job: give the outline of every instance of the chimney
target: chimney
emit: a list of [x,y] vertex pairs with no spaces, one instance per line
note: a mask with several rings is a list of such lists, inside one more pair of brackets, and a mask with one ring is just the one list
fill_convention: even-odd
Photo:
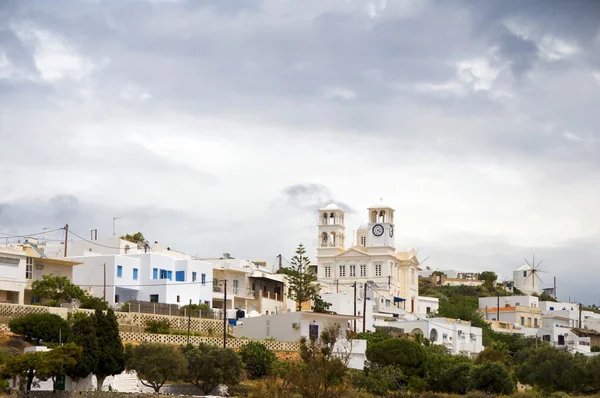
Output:
[[154,250],[157,251],[159,250],[159,246],[158,241],[155,241],[154,244]]

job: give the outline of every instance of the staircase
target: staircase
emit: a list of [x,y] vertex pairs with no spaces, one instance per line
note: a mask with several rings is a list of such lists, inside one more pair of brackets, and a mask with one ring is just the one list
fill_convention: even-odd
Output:
[[137,375],[135,372],[127,373],[124,372],[111,378],[109,376],[106,380],[104,384],[107,390],[109,385],[113,391],[130,393],[131,392],[139,392],[138,381]]

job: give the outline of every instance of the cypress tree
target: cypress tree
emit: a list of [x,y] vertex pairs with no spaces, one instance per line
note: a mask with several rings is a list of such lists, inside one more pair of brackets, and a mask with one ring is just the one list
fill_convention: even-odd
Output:
[[93,372],[96,376],[97,380],[97,390],[101,391],[105,378],[111,375],[113,376],[122,373],[125,368],[125,359],[124,348],[119,333],[118,324],[117,319],[112,309],[108,309],[105,315],[101,310],[96,310],[95,314],[96,328],[96,332],[99,348],[99,352],[98,361]]

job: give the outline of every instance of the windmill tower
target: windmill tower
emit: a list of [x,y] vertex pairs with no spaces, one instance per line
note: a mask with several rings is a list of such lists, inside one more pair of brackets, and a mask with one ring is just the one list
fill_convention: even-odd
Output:
[[525,258],[525,264],[513,272],[514,287],[524,294],[528,295],[535,294],[539,295],[542,291],[542,281],[538,273],[546,272],[539,268],[543,260],[536,263],[535,256],[534,254],[531,263]]

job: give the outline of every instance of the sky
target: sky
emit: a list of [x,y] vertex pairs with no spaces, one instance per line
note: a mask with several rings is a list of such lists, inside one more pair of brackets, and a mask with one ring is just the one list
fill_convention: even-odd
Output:
[[[424,267],[478,271],[491,270],[506,278],[533,255],[543,260],[541,278],[547,287],[556,275],[559,298],[599,304],[600,268],[600,1],[510,0],[498,1],[370,0],[187,0],[7,0],[0,2],[0,236],[26,234],[68,225],[82,237],[97,228],[99,238],[111,237],[114,216],[117,235],[142,231],[149,240],[205,258],[228,253],[235,257],[274,261],[278,253],[290,260],[298,243],[304,243],[313,262],[316,255],[318,209],[333,200],[347,211],[347,244],[358,225],[367,219],[367,207],[382,200],[395,209],[397,249],[417,248]],[[60,233],[51,233],[46,239],[60,239]]]

